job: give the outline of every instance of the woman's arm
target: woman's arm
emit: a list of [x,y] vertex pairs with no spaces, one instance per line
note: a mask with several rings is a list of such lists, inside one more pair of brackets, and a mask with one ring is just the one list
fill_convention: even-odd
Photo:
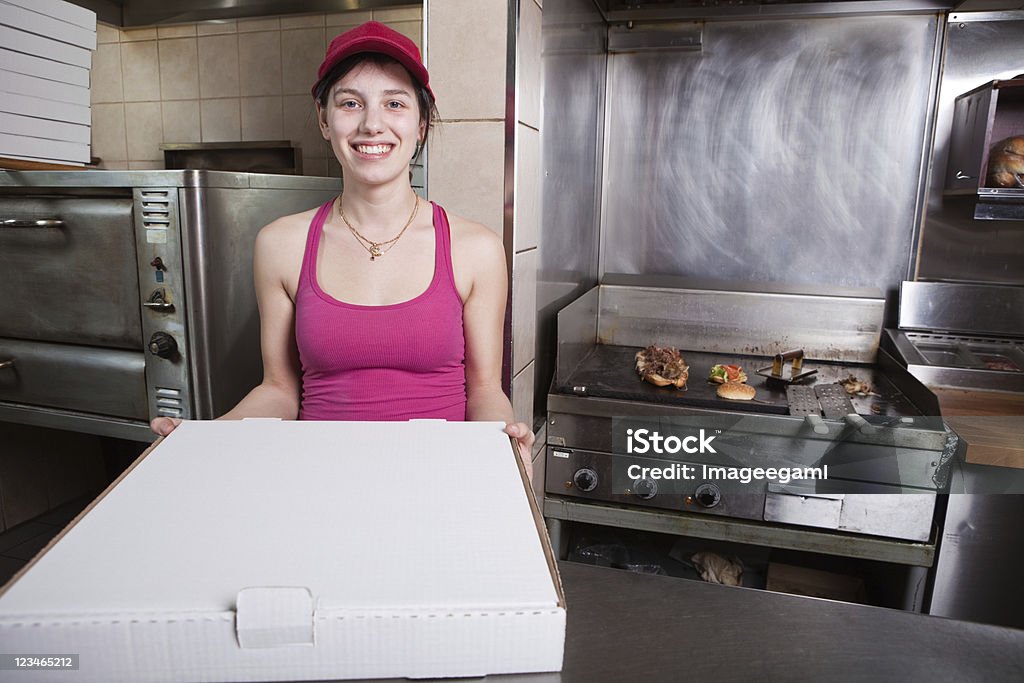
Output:
[[463,225],[459,235],[466,239],[459,250],[459,265],[471,268],[468,294],[464,295],[463,319],[466,348],[465,357],[467,402],[466,419],[474,421],[502,421],[506,423],[506,432],[516,439],[519,449],[519,454],[528,474],[532,480],[532,448],[535,437],[527,423],[516,422],[510,401],[501,388],[503,329],[508,288],[504,250],[499,237],[484,227],[474,224]]
[[[282,221],[277,221],[262,229],[257,237],[254,250],[254,277],[260,320],[263,381],[254,388],[230,411],[217,419],[241,419],[247,417],[278,417],[284,419],[296,419],[298,412],[301,392],[300,367],[294,335],[294,304],[286,287],[286,279],[295,266],[289,263],[290,251],[287,244],[288,226]],[[151,422],[152,431],[163,436],[169,434],[182,420],[160,417]]]

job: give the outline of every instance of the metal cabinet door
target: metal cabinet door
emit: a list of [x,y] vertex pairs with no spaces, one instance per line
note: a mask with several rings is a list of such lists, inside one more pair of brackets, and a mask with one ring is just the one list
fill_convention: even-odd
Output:
[[131,197],[0,196],[0,319],[0,337],[47,341],[138,350],[142,348],[139,293]]

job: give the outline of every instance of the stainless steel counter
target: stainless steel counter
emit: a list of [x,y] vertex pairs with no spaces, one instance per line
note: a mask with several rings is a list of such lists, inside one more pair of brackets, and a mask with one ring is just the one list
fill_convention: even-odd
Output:
[[1024,681],[1024,631],[880,608],[752,590],[563,562],[560,568],[569,609],[564,664],[562,673],[489,676],[484,680],[504,683],[637,682],[712,680],[716,683],[760,681],[896,681],[903,683],[922,681]]

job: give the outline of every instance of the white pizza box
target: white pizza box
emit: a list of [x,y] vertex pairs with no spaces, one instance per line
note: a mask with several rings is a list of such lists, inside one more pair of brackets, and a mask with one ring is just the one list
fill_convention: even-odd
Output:
[[[80,16],[80,12],[67,12],[67,5],[72,4],[60,1],[50,3],[45,0],[1,0],[0,5],[0,24],[29,33],[48,37],[54,40],[91,50],[96,50],[96,20],[94,11],[85,10],[92,18],[83,17],[78,24],[68,20],[65,16]],[[76,11],[83,9],[75,7]]]
[[45,99],[23,94],[6,92],[0,89],[0,111],[15,114],[82,125],[91,125],[91,107]]
[[42,57],[58,62],[69,64],[87,69],[91,68],[91,50],[87,48],[24,31],[0,23],[0,45],[9,50]]
[[[44,57],[16,52],[0,47],[0,64],[9,71],[86,88],[90,87],[90,68],[70,65],[55,61]],[[55,88],[60,86],[54,83]]]
[[0,65],[0,90],[10,93],[26,95],[52,101],[72,104],[88,108],[91,104],[89,88],[56,82],[50,80],[6,70],[4,65]]
[[71,142],[18,135],[0,132],[0,157],[10,156],[31,157],[54,160],[86,163],[90,161],[90,144]]
[[0,591],[0,643],[6,653],[79,655],[79,670],[22,672],[16,680],[93,682],[330,680],[347,678],[476,676],[501,673],[556,671],[561,669],[566,615],[563,594],[543,522],[520,463],[500,423],[414,421],[403,423],[248,421],[186,422],[147,453]]
[[25,8],[41,14],[61,20],[68,23],[95,31],[97,19],[94,11],[65,0],[1,0],[7,4]]
[[0,111],[0,132],[18,135],[89,144],[91,140],[90,135],[90,126],[43,119]]

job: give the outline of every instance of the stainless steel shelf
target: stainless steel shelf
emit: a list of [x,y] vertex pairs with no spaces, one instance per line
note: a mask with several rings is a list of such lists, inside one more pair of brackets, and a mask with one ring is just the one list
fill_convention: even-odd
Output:
[[727,519],[682,512],[676,513],[634,509],[628,507],[590,502],[580,503],[556,497],[545,496],[543,506],[544,516],[551,519],[578,522],[763,546],[921,567],[931,567],[935,559],[935,545],[898,541],[847,534],[825,532],[806,528],[785,527],[738,519]]

